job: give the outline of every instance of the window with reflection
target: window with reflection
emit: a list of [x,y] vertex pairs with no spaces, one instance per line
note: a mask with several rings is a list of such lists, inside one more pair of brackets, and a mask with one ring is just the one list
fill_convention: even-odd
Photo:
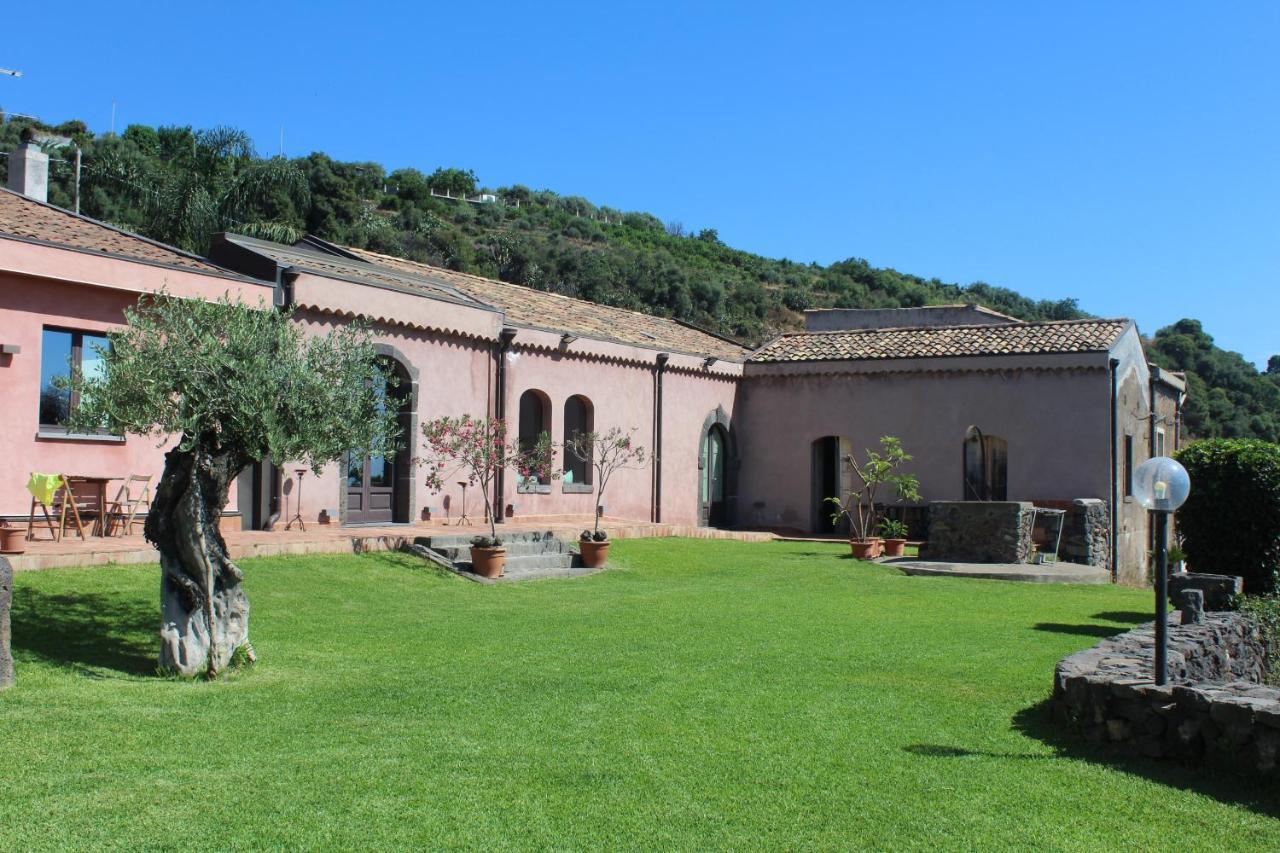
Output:
[[66,421],[81,403],[81,392],[66,385],[74,371],[87,379],[100,378],[105,370],[104,355],[108,350],[109,342],[106,334],[45,327],[42,332],[39,407],[39,426],[44,431],[66,431]]

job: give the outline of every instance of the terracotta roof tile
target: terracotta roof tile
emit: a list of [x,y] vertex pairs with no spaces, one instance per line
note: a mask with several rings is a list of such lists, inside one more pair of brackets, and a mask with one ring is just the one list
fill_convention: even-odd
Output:
[[131,233],[50,205],[41,203],[9,190],[0,188],[0,236],[8,235],[74,249],[227,276],[233,274],[196,256]]
[[347,251],[372,263],[413,274],[446,284],[480,301],[504,311],[508,321],[515,324],[647,347],[715,357],[727,361],[744,361],[749,351],[741,345],[671,319],[573,298],[532,288],[438,268],[425,264],[356,248],[342,247]]
[[1112,319],[925,328],[903,328],[801,333],[783,335],[754,352],[748,360],[755,363],[842,360],[872,360],[914,358],[1071,353],[1107,351],[1131,322]]

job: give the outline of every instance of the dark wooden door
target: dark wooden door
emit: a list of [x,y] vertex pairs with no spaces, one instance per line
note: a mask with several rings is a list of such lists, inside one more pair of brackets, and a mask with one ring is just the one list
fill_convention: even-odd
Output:
[[395,464],[391,458],[379,455],[364,455],[353,453],[347,456],[347,505],[346,522],[351,523],[392,523],[394,514]]
[[700,521],[703,526],[719,527],[725,523],[725,453],[727,444],[723,430],[716,426],[712,426],[703,437],[703,444],[700,455],[702,466],[700,481]]

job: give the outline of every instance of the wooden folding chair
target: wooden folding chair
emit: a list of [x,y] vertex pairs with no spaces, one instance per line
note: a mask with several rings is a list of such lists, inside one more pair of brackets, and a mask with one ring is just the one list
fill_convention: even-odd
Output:
[[111,533],[118,529],[123,531],[123,535],[131,535],[136,515],[139,509],[145,507],[149,512],[151,503],[150,483],[153,475],[135,475],[126,478],[117,493],[114,500],[109,506],[107,518],[111,519],[111,527],[107,529]]
[[[54,491],[49,506],[43,503],[33,495],[26,538],[34,541],[35,510],[38,504],[43,514],[46,522],[55,541],[59,541],[66,532],[68,518],[70,518],[82,540],[87,539],[80,513],[80,509],[91,510],[91,506],[76,496],[66,475],[57,475],[57,486]],[[50,509],[59,517],[58,525],[55,529]]]

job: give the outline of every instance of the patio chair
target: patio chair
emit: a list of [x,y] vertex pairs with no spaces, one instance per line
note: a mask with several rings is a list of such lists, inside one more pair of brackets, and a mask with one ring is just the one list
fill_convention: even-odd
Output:
[[109,533],[113,534],[117,530],[123,530],[123,535],[131,535],[136,515],[139,509],[145,507],[149,512],[151,504],[151,495],[150,486],[152,475],[138,475],[134,474],[126,478],[108,508],[107,517],[110,521]]
[[[32,496],[26,539],[33,542],[36,519],[35,512],[38,504],[55,542],[60,540],[66,531],[68,516],[72,520],[75,529],[83,540],[87,539],[80,510],[92,511],[92,506],[76,496],[65,475],[32,473],[26,487]],[[60,519],[56,528],[50,510]]]

